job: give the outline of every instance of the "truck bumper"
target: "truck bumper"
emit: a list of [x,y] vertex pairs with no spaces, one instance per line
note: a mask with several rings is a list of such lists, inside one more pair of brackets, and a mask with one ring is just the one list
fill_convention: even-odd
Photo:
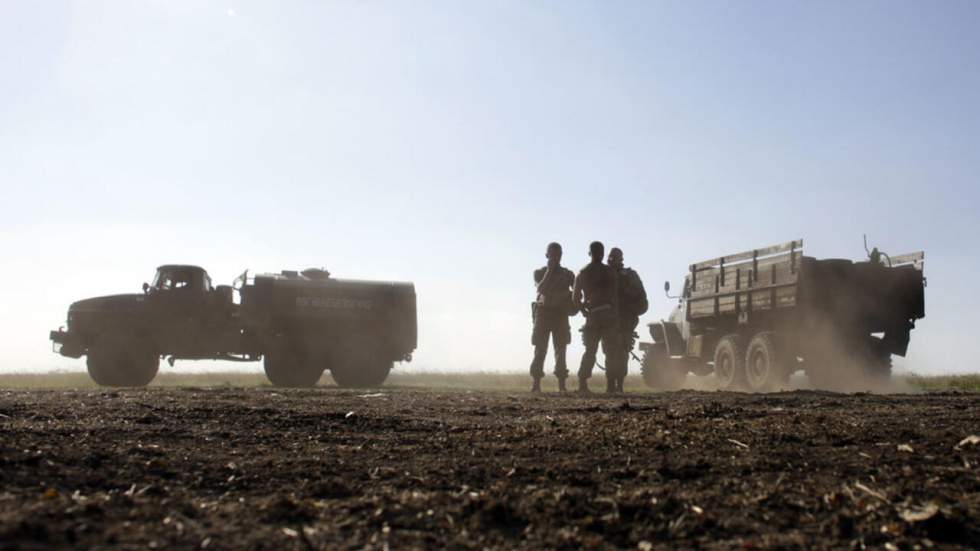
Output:
[[70,333],[60,329],[59,330],[50,332],[50,339],[53,344],[53,351],[58,353],[63,356],[73,358],[80,358],[84,353],[84,349],[81,343]]

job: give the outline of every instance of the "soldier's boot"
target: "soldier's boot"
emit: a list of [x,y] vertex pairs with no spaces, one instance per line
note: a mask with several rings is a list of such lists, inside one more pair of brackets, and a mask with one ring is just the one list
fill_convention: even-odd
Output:
[[584,395],[590,394],[590,391],[588,387],[588,378],[579,378],[578,393]]
[[541,387],[540,383],[541,379],[540,377],[534,377],[532,386],[531,391],[533,393],[540,393],[541,391]]
[[565,393],[567,392],[566,383],[566,377],[558,377],[558,388],[560,393]]

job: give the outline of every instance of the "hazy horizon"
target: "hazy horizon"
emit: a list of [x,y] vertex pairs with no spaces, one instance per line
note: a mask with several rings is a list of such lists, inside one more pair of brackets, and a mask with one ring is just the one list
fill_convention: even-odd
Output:
[[[652,307],[641,324],[667,317],[673,304],[662,293],[664,279],[678,285],[693,262],[803,237],[808,256],[861,259],[863,236],[889,254],[925,250],[926,316],[913,330],[909,356],[895,365],[923,374],[974,372],[980,346],[968,327],[980,305],[970,277],[980,271],[977,247],[980,152],[980,4],[971,2],[753,3],[673,2],[378,2],[374,3],[146,2],[6,3],[0,11],[0,160],[6,207],[0,220],[2,372],[84,368],[84,362],[53,355],[47,332],[62,325],[70,302],[92,296],[138,291],[161,263],[199,264],[219,283],[229,283],[246,268],[254,273],[325,266],[337,277],[413,281],[418,292],[419,346],[410,368],[447,371],[526,371],[531,358],[529,302],[535,297],[530,273],[543,264],[546,243],[560,241],[569,268],[584,266],[590,240],[621,247],[646,284]],[[177,367],[261,369],[261,365],[181,362]],[[581,354],[575,317],[569,363],[574,370]]]

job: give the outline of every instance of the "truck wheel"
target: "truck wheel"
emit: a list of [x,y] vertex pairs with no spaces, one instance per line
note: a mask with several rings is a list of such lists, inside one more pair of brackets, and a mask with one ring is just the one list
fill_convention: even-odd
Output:
[[646,385],[651,388],[659,390],[677,390],[684,384],[687,374],[681,362],[674,361],[667,356],[665,345],[661,343],[656,343],[644,350],[641,365],[641,374]]
[[881,350],[877,347],[869,345],[865,350],[860,360],[860,364],[858,367],[861,371],[866,381],[867,386],[872,390],[877,389],[890,382],[891,372],[892,367],[891,354]]
[[804,360],[804,370],[812,388],[821,390],[836,391],[842,391],[847,390],[846,386],[855,378],[848,373],[846,354],[826,352],[811,352]]
[[277,337],[265,355],[263,365],[267,379],[276,387],[312,387],[316,385],[323,373],[323,367],[318,366],[316,362],[310,361],[300,345],[283,337]]
[[812,354],[810,359],[805,360],[806,373],[813,388],[838,392],[850,392],[880,389],[888,384],[891,371],[891,356],[866,349],[859,348],[846,351],[838,351],[834,353]]
[[332,377],[339,387],[346,388],[365,388],[381,386],[386,379],[393,367],[393,361],[385,353],[381,345],[383,341],[376,336],[358,335],[349,337],[339,344],[332,357],[330,368]]
[[94,382],[101,386],[121,387],[130,386],[147,386],[155,377],[159,368],[159,356],[148,342],[139,338],[116,335],[107,335],[98,340],[97,344],[90,349],[86,360],[88,373]]
[[769,332],[760,332],[751,339],[747,348],[746,357],[746,379],[750,389],[757,392],[771,391],[779,388],[787,381],[786,372],[779,356],[773,333]]
[[370,365],[361,364],[360,367],[349,365],[342,367],[335,367],[331,369],[331,375],[339,387],[346,388],[363,388],[378,387],[383,384],[390,372],[393,366],[393,362],[388,361],[386,362],[380,362]]
[[740,337],[734,333],[721,338],[715,348],[714,361],[714,372],[720,388],[724,390],[737,390],[744,389],[746,385],[745,348]]
[[339,387],[348,388],[362,388],[379,387],[384,383],[393,366],[393,361],[375,359],[370,361],[348,362],[331,368],[331,375]]
[[867,375],[876,382],[886,382],[891,378],[892,365],[891,354],[876,354],[870,361],[866,368]]

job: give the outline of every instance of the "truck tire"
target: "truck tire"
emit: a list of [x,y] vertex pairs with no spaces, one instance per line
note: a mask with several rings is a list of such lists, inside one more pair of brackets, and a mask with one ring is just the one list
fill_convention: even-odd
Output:
[[869,344],[865,349],[859,360],[859,365],[857,366],[864,378],[863,382],[867,390],[877,390],[888,386],[890,382],[892,366],[891,354],[882,350],[877,346]]
[[807,376],[813,388],[838,392],[849,392],[879,390],[889,384],[891,372],[891,355],[867,348],[853,347],[848,350],[814,354],[804,362]]
[[365,388],[378,387],[383,384],[393,367],[393,362],[385,352],[382,346],[384,339],[378,336],[361,335],[347,337],[339,346],[332,357],[330,369],[332,377],[339,387],[346,388]]
[[848,355],[834,351],[823,351],[819,352],[811,352],[804,360],[805,373],[813,389],[833,391],[846,391],[855,379],[854,374],[850,372]]
[[891,355],[886,353],[882,354],[879,353],[872,356],[865,365],[865,372],[867,377],[876,383],[886,383],[891,379],[892,364]]
[[714,361],[714,372],[720,388],[724,390],[741,390],[746,387],[745,350],[741,337],[736,334],[730,334],[721,338],[715,348]]
[[665,344],[661,343],[655,343],[644,350],[641,362],[641,373],[646,386],[658,390],[675,390],[682,387],[686,379],[687,373],[681,362],[673,360],[667,356]]
[[153,349],[150,343],[143,339],[121,335],[105,335],[89,350],[86,362],[88,372],[93,381],[100,386],[121,387],[131,386],[140,387],[148,385],[155,377],[159,368],[159,356]]
[[267,379],[276,387],[289,387],[306,388],[315,386],[325,369],[309,358],[301,344],[281,336],[275,338],[265,355],[263,365]]
[[393,366],[393,361],[376,361],[371,363],[365,363],[347,364],[342,367],[338,366],[331,369],[331,375],[339,387],[346,388],[369,388],[382,386]]
[[389,374],[393,366],[393,362],[384,355],[376,339],[365,338],[351,338],[344,342],[343,347],[333,359],[331,367],[331,375],[339,387],[348,388],[365,388],[381,386]]
[[753,336],[748,345],[746,352],[746,381],[751,390],[757,392],[769,392],[780,388],[788,381],[788,374],[781,357],[772,332],[761,332]]

